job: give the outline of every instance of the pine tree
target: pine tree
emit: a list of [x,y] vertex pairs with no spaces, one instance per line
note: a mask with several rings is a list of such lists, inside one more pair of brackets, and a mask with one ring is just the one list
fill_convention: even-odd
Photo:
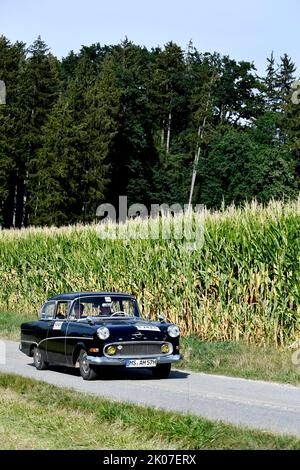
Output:
[[17,207],[18,187],[17,183],[19,171],[19,163],[26,151],[26,147],[24,144],[24,138],[27,120],[23,105],[23,96],[21,92],[24,74],[25,60],[25,44],[18,42],[12,45],[3,35],[0,39],[0,78],[5,82],[7,93],[6,104],[0,106],[0,224],[6,227],[15,226],[17,215]]
[[39,151],[42,146],[41,131],[47,120],[50,112],[58,97],[59,87],[59,68],[57,59],[49,53],[49,49],[43,40],[39,36],[35,42],[27,49],[28,57],[26,63],[21,91],[23,98],[22,107],[26,115],[27,121],[24,131],[24,146],[26,146],[26,150],[20,157],[18,164],[17,195],[17,203],[16,226],[26,225],[31,216],[30,211],[35,194],[36,188],[32,179],[32,175],[36,172],[35,163]]
[[37,188],[31,223],[36,224],[53,224],[58,225],[90,221],[95,218],[97,206],[102,202],[108,181],[107,177],[109,152],[117,130],[117,117],[119,110],[120,93],[116,83],[116,79],[110,59],[105,60],[102,66],[98,77],[95,76],[92,65],[87,56],[81,56],[76,69],[75,78],[70,82],[65,94],[60,97],[51,114],[48,122],[44,128],[43,141],[43,146],[39,153],[36,163],[37,172],[35,178]]
[[289,56],[285,53],[281,58],[279,69],[277,73],[277,86],[279,90],[282,106],[286,103],[289,98],[291,90],[291,86],[295,79],[295,75],[296,67]]
[[168,42],[162,52],[159,48],[155,52],[155,58],[152,69],[152,86],[151,95],[155,110],[155,114],[159,117],[160,125],[160,135],[161,149],[167,155],[170,151],[173,137],[177,135],[184,123],[186,107],[186,80],[184,54],[181,48],[173,42]]
[[119,195],[127,194],[129,204],[137,202],[147,204],[149,203],[149,192],[151,185],[151,173],[156,157],[156,152],[153,140],[153,124],[155,120],[149,94],[151,83],[150,69],[151,59],[149,52],[146,48],[137,46],[126,39],[122,44],[113,50],[112,55],[118,80],[118,85],[121,91],[121,105],[118,121],[119,125],[115,143],[114,151],[110,158],[111,164],[111,183],[108,198],[111,203],[117,204]]
[[263,97],[265,102],[266,112],[278,112],[280,109],[280,93],[278,87],[278,68],[275,61],[274,53],[273,50],[269,58],[267,58],[268,66],[267,64],[266,75],[262,80],[263,84]]

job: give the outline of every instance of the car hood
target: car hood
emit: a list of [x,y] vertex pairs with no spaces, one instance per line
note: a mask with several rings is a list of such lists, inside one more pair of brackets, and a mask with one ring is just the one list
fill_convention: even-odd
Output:
[[95,320],[95,326],[97,326],[96,330],[97,329],[102,326],[107,327],[110,331],[112,340],[114,338],[126,340],[128,339],[153,340],[165,340],[168,338],[167,329],[170,324],[150,321],[144,320],[140,318],[116,318],[114,319],[108,318],[106,319],[99,319]]

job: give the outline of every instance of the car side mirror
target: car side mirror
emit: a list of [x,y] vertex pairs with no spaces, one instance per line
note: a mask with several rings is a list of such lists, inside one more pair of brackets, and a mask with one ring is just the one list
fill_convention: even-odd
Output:
[[165,316],[161,314],[158,316],[159,321],[162,323],[166,322],[165,321]]

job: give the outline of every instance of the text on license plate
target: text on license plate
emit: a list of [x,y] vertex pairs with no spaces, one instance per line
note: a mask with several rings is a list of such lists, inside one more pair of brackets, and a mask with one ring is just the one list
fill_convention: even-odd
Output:
[[155,359],[130,359],[126,361],[126,367],[155,367],[157,364],[157,360]]

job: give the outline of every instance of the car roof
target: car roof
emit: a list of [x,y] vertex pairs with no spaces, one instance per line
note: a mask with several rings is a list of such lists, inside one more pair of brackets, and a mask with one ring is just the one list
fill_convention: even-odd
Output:
[[82,297],[80,298],[95,296],[106,296],[123,297],[134,298],[134,296],[130,294],[126,293],[114,292],[72,292],[70,293],[63,293],[52,297],[48,299],[48,301],[53,300],[62,300],[71,301],[77,298]]

